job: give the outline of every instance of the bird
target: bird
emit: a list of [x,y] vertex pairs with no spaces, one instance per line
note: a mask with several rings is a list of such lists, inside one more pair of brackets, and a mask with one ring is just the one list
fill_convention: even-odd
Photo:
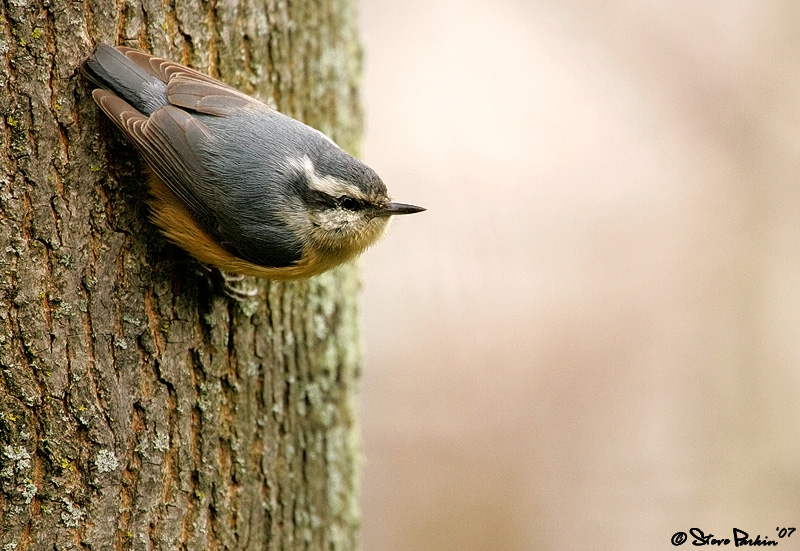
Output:
[[92,99],[139,153],[152,173],[149,182],[151,218],[166,238],[202,262],[231,273],[275,280],[311,278],[355,257],[378,240],[391,217],[425,211],[423,207],[390,201],[386,186],[374,170],[341,149],[323,133],[280,112],[218,80],[186,66],[134,49],[100,43],[79,69],[93,87]]

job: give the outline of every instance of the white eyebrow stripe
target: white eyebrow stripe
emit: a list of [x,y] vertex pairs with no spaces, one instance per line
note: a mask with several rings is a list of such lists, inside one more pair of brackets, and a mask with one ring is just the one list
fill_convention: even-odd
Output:
[[368,200],[368,197],[357,187],[332,176],[321,176],[317,174],[312,161],[306,154],[300,158],[288,158],[287,161],[290,165],[302,171],[306,176],[310,189],[318,191],[334,197],[345,195],[363,200]]

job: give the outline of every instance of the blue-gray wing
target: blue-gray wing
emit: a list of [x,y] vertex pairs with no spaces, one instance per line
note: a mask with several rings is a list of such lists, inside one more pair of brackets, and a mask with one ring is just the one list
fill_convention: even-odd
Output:
[[[218,186],[198,158],[196,145],[211,138],[209,130],[186,112],[174,106],[163,107],[148,117],[142,114],[112,92],[104,90],[94,90],[93,95],[95,101],[140,152],[152,170],[196,217],[204,227],[215,218],[212,206],[217,202]],[[209,227],[210,231],[216,235],[217,229]]]
[[[219,141],[207,124],[219,117],[233,116],[257,102],[251,98],[207,76],[182,66],[134,51],[126,51],[125,55],[160,79],[166,79],[169,104],[146,116],[110,91],[97,89],[93,93],[94,100],[140,152],[149,166],[168,188],[191,212],[199,224],[235,254],[257,264],[276,267],[290,265],[300,259],[303,247],[277,217],[271,215],[269,205],[262,203],[260,211],[242,213],[241,182],[242,175],[218,170],[220,163],[209,163],[206,157],[213,152],[223,152],[230,145]],[[246,192],[259,196],[258,182],[247,182]],[[262,104],[257,104],[256,113],[269,109]],[[233,159],[230,168],[241,169]],[[263,201],[268,190],[261,194]]]

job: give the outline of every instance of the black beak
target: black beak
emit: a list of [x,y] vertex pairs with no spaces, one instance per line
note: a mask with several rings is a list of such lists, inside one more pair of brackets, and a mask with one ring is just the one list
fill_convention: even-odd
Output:
[[426,210],[425,208],[413,205],[392,202],[388,204],[376,213],[377,216],[386,216],[410,214],[421,212]]

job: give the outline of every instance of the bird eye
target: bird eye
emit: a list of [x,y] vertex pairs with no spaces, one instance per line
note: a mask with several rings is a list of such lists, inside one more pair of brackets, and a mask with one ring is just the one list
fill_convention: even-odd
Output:
[[338,203],[341,208],[349,210],[356,210],[359,206],[359,202],[355,199],[351,197],[347,196],[342,196],[338,198]]

